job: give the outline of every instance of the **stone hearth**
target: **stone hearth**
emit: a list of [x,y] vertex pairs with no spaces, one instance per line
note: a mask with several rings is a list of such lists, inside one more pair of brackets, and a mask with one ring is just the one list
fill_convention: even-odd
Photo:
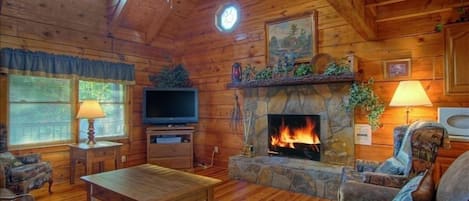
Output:
[[259,156],[251,158],[240,156],[234,156],[229,158],[229,175],[231,178],[244,180],[249,182],[278,188],[333,200],[337,199],[337,193],[341,174],[342,166],[332,165],[316,161],[273,156]]
[[[354,155],[353,114],[345,111],[344,106],[349,97],[350,83],[333,83],[329,84],[285,86],[262,88],[247,88],[243,90],[244,110],[251,122],[245,121],[244,127],[251,125],[247,130],[249,134],[248,143],[253,145],[254,157],[234,156],[229,158],[229,173],[232,178],[275,187],[334,200],[338,189],[342,165],[351,166],[355,160]],[[273,156],[268,155],[268,114],[309,114],[320,115],[321,162]]]

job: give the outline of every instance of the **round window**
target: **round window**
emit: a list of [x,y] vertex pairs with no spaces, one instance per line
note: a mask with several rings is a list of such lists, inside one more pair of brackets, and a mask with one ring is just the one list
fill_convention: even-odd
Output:
[[234,30],[237,26],[239,22],[239,18],[240,14],[239,8],[236,4],[232,3],[228,3],[223,5],[218,9],[218,10],[215,17],[215,24],[218,30],[222,31],[223,32],[230,32]]

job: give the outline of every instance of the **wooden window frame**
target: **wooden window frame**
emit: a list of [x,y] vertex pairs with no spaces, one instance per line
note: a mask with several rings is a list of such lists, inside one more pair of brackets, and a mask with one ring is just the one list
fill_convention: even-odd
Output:
[[[71,80],[71,113],[72,117],[71,126],[71,138],[70,142],[49,142],[33,144],[15,145],[10,145],[10,142],[8,140],[8,146],[10,150],[18,150],[34,148],[64,145],[71,143],[80,143],[79,128],[79,119],[76,119],[75,116],[78,110],[79,106],[79,95],[78,97],[79,80]],[[115,140],[119,141],[124,140],[131,140],[131,129],[132,120],[131,122],[132,106],[131,98],[132,92],[132,87],[128,85],[123,85],[124,95],[124,99],[123,103],[124,109],[124,136],[98,137],[97,140]],[[8,98],[9,90],[9,79],[7,74],[0,74],[0,110],[7,111],[0,114],[0,122],[8,127],[9,127],[9,96]]]

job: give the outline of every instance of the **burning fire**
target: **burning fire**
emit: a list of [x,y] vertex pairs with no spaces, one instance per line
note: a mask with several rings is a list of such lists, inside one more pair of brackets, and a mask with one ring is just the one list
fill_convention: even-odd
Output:
[[306,123],[305,127],[301,128],[290,129],[289,127],[285,125],[284,121],[282,121],[282,125],[280,127],[280,131],[279,135],[271,136],[271,144],[275,146],[286,147],[295,149],[294,143],[298,143],[309,144],[313,145],[316,144],[321,144],[318,135],[314,132],[315,126],[311,118],[306,118]]

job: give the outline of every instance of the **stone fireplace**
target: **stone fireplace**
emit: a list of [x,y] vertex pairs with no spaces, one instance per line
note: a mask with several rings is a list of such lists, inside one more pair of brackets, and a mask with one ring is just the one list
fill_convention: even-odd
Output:
[[[307,194],[334,200],[338,189],[342,166],[352,166],[354,158],[353,113],[345,110],[343,106],[349,98],[350,82],[308,85],[283,86],[260,88],[249,88],[241,90],[244,102],[243,108],[246,117],[251,117],[245,121],[245,129],[249,135],[248,143],[253,145],[254,157],[232,156],[229,161],[229,174],[233,178]],[[320,142],[304,143],[293,142],[296,140],[286,139],[288,146],[303,147],[293,152],[303,152],[303,159],[298,159],[298,155],[291,157],[284,153],[278,154],[279,148],[271,146],[272,137],[268,132],[278,133],[282,126],[282,118],[275,120],[281,122],[278,128],[269,127],[269,120],[272,121],[272,114],[299,117],[314,115],[310,123],[314,124],[314,129],[305,129],[317,134]],[[308,120],[292,119],[294,126],[307,126]],[[308,156],[314,150],[319,150],[318,156],[312,157]],[[297,137],[286,137],[295,139]]]
[[302,115],[280,114],[268,114],[268,145],[269,149],[268,153],[272,155],[299,158],[320,161],[320,120],[320,115]]
[[320,160],[322,162],[330,164],[347,165],[353,165],[354,159],[353,112],[347,112],[343,107],[349,96],[350,83],[334,83],[332,84],[304,85],[286,86],[262,88],[249,88],[243,90],[244,110],[248,112],[252,112],[250,122],[251,127],[248,129],[249,135],[248,142],[254,146],[255,156],[265,156],[269,155],[268,129],[268,114],[274,114],[305,115],[314,114],[320,116],[320,137],[321,141],[320,148],[322,150]]

